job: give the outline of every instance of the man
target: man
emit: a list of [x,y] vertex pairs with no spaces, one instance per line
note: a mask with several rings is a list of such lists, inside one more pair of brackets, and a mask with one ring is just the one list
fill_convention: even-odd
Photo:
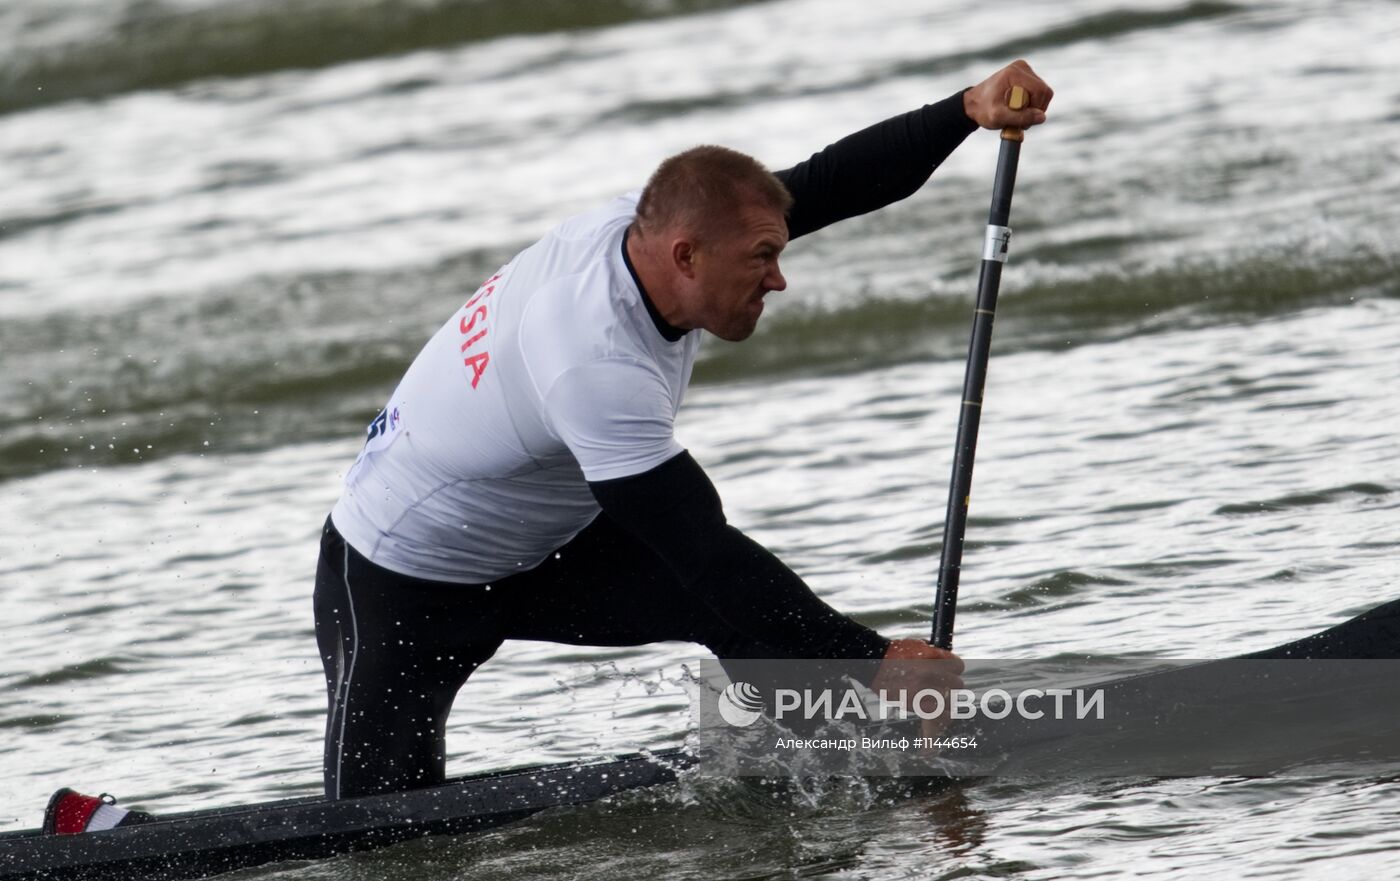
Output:
[[[315,591],[316,630],[331,702],[325,744],[326,796],[341,798],[439,783],[444,779],[446,718],[458,690],[507,638],[611,646],[678,640],[701,643],[721,658],[882,658],[873,688],[896,689],[924,684],[898,668],[901,659],[957,659],[919,640],[888,640],[827,606],[773,555],[726,523],[718,494],[672,433],[703,329],[732,342],[752,335],[768,294],[786,288],[777,260],[790,239],[910,196],[974,128],[1040,124],[1053,92],[1022,62],[1015,62],[972,89],[849,136],[793,168],[772,174],[748,156],[718,147],[698,147],[664,161],[642,191],[565,221],[494,274],[428,342],[375,422],[324,530]],[[1014,84],[1027,88],[1031,107],[1011,112],[1005,100]]]

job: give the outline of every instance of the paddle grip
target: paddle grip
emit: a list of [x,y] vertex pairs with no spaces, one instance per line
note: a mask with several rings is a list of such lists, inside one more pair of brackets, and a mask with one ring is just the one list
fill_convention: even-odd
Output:
[[[1008,107],[1013,110],[1022,110],[1026,105],[1028,97],[1024,88],[1018,85],[1012,87],[1008,102]],[[1001,139],[1020,142],[1024,137],[1023,130],[1015,127],[1004,127],[1001,133]]]

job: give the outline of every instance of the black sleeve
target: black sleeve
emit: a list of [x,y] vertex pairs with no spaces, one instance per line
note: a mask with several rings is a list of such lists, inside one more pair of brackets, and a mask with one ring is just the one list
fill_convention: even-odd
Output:
[[795,198],[788,217],[789,237],[794,239],[838,221],[867,213],[912,195],[927,181],[935,169],[977,126],[964,113],[962,91],[946,99],[889,119],[844,138],[792,168],[775,172]]
[[796,657],[827,659],[882,659],[889,642],[868,628],[840,614],[819,599],[803,581],[771,553],[727,523],[718,494],[701,467],[685,451],[646,473],[630,477],[590,483],[590,488],[605,513],[652,548],[675,572],[683,584],[736,630]]

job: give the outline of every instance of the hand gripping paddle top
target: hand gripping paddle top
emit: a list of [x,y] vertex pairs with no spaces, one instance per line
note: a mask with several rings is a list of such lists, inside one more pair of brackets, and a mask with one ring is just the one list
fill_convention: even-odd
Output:
[[[1011,202],[1023,133],[1020,128],[1003,128],[983,253],[976,305],[958,425],[932,629],[932,644],[943,649],[951,649],[973,468],[997,297],[1002,267],[1007,260],[1011,231],[1008,226]],[[1023,87],[1014,86],[1007,105],[1014,110],[1024,109],[1028,100]]]

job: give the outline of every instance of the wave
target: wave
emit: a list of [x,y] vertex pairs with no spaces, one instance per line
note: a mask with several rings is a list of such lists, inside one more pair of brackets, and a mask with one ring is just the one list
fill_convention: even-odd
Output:
[[857,92],[903,77],[936,77],[951,74],[972,65],[999,66],[1014,58],[1032,56],[1038,51],[1091,41],[1128,37],[1143,31],[1164,29],[1243,13],[1244,7],[1211,0],[1196,0],[1179,7],[1151,10],[1127,8],[1092,14],[1059,25],[962,51],[891,62],[811,85],[798,78],[781,86],[767,83],[746,90],[718,91],[682,98],[638,100],[601,113],[593,124],[607,124],[620,120],[630,122],[647,122],[693,112],[747,106],[780,98],[801,98],[841,92]]
[[[469,254],[436,266],[388,273],[341,273],[291,279],[264,278],[211,297],[151,300],[109,315],[59,315],[6,321],[0,335],[0,481],[64,467],[111,465],[179,453],[257,450],[301,441],[354,437],[378,410],[407,365],[463,293],[460,279],[482,277],[509,255],[495,251]],[[1359,251],[1329,260],[1272,252],[1230,262],[1204,261],[1136,272],[1098,268],[1005,290],[997,319],[995,351],[1057,350],[1151,334],[1249,321],[1368,298],[1400,298],[1400,255]],[[924,298],[855,297],[836,307],[774,309],[753,339],[738,345],[708,339],[694,375],[698,384],[796,376],[860,373],[898,363],[964,359],[974,284],[970,276]],[[1035,277],[1035,262],[1021,263],[1023,276]]]
[[[1381,254],[1360,247],[1354,253],[1325,261],[1287,253],[1260,254],[1233,260],[1205,259],[1136,271],[1109,267],[1102,263],[1003,291],[997,314],[994,347],[997,352],[1064,349],[1151,333],[1191,330],[1227,321],[1248,321],[1317,306],[1348,304],[1364,297],[1400,297],[1395,274],[1400,268],[1400,253]],[[771,317],[750,342],[739,344],[714,343],[695,371],[697,381],[710,382],[789,374],[847,373],[911,361],[965,358],[976,281],[969,274],[957,286],[943,285],[942,295],[921,300],[872,298],[844,308],[795,310]],[[1036,254],[1028,248],[1018,255],[1018,273],[1034,275]]]
[[1363,501],[1376,499],[1390,494],[1394,490],[1375,483],[1355,483],[1347,485],[1309,492],[1291,494],[1267,500],[1228,504],[1214,510],[1215,515],[1242,516],[1277,513],[1297,508],[1331,504],[1341,501],[1348,501],[1358,497]]
[[9,50],[0,55],[0,114],[72,99],[94,99],[142,89],[167,89],[208,77],[240,77],[291,69],[315,69],[350,61],[450,46],[512,35],[606,26],[631,21],[735,7],[755,0],[529,0],[429,0],[407,3],[396,0],[274,0],[180,9],[156,0],[132,0],[100,15],[89,8],[56,8],[29,21],[0,22],[19,33],[8,35]]

